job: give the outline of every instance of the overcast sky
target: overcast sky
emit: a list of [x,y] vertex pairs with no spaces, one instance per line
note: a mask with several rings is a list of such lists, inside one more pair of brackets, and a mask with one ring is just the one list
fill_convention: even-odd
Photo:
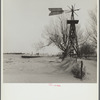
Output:
[[[33,44],[38,42],[38,41],[42,40],[41,33],[42,35],[45,26],[49,24],[51,19],[57,16],[51,16],[53,17],[48,16],[50,12],[48,9],[49,8],[55,8],[60,7],[64,9],[70,9],[66,6],[69,6],[73,4],[76,4],[76,8],[80,8],[80,11],[76,13],[78,14],[77,20],[78,18],[83,27],[87,24],[89,16],[88,15],[88,11],[91,10],[95,9],[96,5],[96,0],[3,0],[3,46],[4,52],[29,52],[31,53],[32,51],[35,52],[33,46],[32,46]],[[55,49],[54,49],[51,47],[44,51],[49,52],[57,52],[55,47]]]

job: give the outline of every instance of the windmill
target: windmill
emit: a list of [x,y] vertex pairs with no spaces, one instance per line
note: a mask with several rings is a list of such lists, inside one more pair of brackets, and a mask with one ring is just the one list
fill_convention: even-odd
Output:
[[70,10],[69,12],[71,12],[71,20],[67,20],[67,24],[69,24],[70,25],[69,34],[68,49],[68,54],[70,54],[70,56],[73,56],[73,54],[77,54],[75,55],[79,56],[78,43],[77,39],[76,28],[75,24],[78,24],[79,20],[75,20],[74,18],[74,14],[76,14],[77,15],[75,11],[79,11],[79,9],[75,9],[75,6],[72,5],[71,8],[68,6]]
[[71,13],[71,19],[69,20],[67,20],[67,24],[69,24],[70,25],[69,34],[68,46],[68,50],[67,55],[73,56],[73,54],[77,54],[75,55],[79,56],[78,49],[78,43],[77,39],[76,28],[75,24],[78,24],[79,20],[75,20],[74,15],[74,14],[78,16],[76,13],[76,11],[79,11],[79,9],[75,9],[75,4],[73,7],[73,4],[70,8],[69,6],[67,7],[71,10],[64,10],[61,8],[49,8],[50,12],[51,11],[49,15],[49,16],[61,14],[65,12],[66,13]]

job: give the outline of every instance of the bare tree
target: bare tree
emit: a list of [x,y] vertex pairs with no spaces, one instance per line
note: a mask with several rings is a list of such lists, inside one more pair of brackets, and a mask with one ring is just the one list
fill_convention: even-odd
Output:
[[59,16],[57,20],[56,21],[52,21],[52,23],[50,25],[45,27],[45,33],[47,40],[47,41],[49,44],[53,44],[57,46],[62,52],[63,50],[64,55],[66,56],[68,45],[68,26],[66,24],[66,20],[63,16]]
[[38,41],[37,43],[32,44],[32,46],[35,50],[37,53],[43,48],[44,44],[42,41]]
[[41,40],[37,42],[32,45],[32,46],[35,50],[38,54],[39,53],[41,49],[45,48],[45,47],[50,45],[50,43],[46,43],[46,45],[44,41]]
[[[45,27],[44,35],[45,34],[44,36],[47,40],[48,44],[53,44],[57,46],[63,53],[63,60],[67,55],[68,51],[68,47],[69,35],[69,26],[67,24],[67,18],[66,20],[65,16],[61,15],[63,16],[58,16],[57,20],[56,21],[52,21],[52,23],[48,26]],[[80,25],[76,26],[78,27],[76,31],[77,31],[78,39],[79,40],[83,39],[82,38],[82,31],[80,27]]]
[[89,31],[87,28],[87,33],[89,34],[89,38],[92,43],[93,46],[96,47],[97,47],[97,11],[95,10],[96,11],[91,11],[89,12],[90,20],[90,26]]

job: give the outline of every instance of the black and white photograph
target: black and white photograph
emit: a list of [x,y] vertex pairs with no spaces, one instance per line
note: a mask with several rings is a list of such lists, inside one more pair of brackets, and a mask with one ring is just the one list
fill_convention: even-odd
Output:
[[98,50],[98,9],[97,0],[3,0],[3,56],[3,83],[97,83],[98,78],[98,55],[99,57]]

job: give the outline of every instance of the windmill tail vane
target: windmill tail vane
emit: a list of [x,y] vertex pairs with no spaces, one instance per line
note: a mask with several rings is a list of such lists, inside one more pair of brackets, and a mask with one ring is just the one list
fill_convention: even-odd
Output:
[[69,6],[67,7],[71,10],[64,10],[61,8],[48,8],[50,12],[51,11],[49,14],[49,16],[61,14],[65,12],[66,13],[70,13],[71,11],[71,17],[72,21],[74,18],[74,14],[78,16],[75,11],[79,11],[81,9],[75,9],[75,4],[73,7],[73,4],[70,8]]

